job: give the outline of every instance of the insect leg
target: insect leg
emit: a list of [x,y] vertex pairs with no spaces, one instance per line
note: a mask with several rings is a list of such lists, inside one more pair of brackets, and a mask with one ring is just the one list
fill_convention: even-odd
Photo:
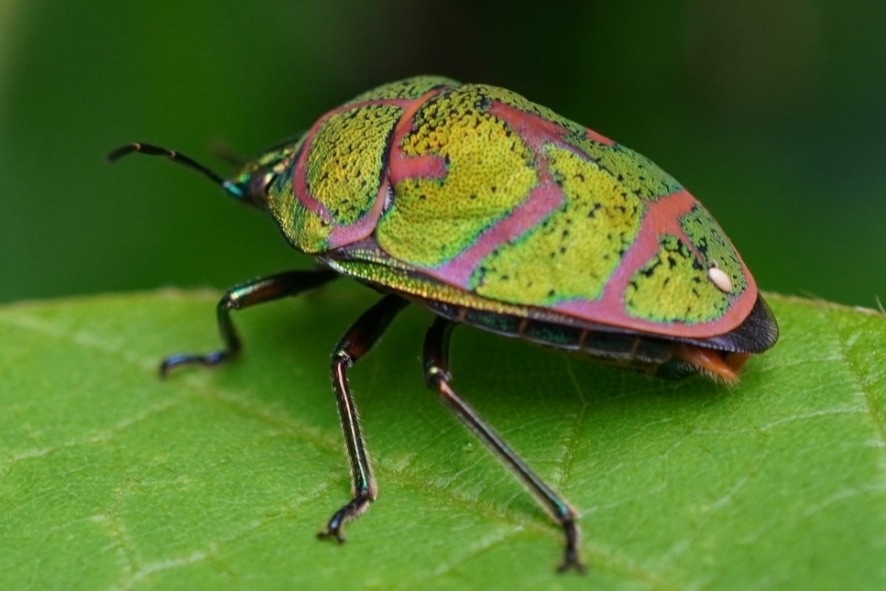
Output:
[[317,287],[337,277],[337,273],[327,269],[288,271],[286,272],[253,280],[228,289],[217,305],[217,316],[219,331],[224,345],[223,349],[206,354],[176,354],[165,358],[160,364],[160,373],[163,378],[174,368],[181,365],[196,364],[207,366],[213,366],[224,362],[237,355],[241,349],[241,342],[230,316],[230,312],[266,302],[297,294]]
[[532,470],[476,412],[451,388],[448,358],[450,336],[454,323],[439,316],[428,331],[424,343],[423,360],[425,376],[428,386],[436,391],[448,407],[453,410],[460,420],[479,436],[483,441],[527,487],[539,503],[561,527],[565,536],[565,558],[557,570],[564,571],[570,569],[583,571],[585,567],[578,556],[579,531],[576,522],[577,516],[574,510],[538,476]]
[[347,371],[372,348],[396,315],[408,302],[396,295],[387,295],[368,310],[349,328],[334,350],[332,358],[332,380],[349,460],[353,486],[352,499],[331,517],[324,531],[318,533],[318,537],[333,537],[340,542],[344,541],[341,530],[344,524],[360,515],[376,497],[377,489],[361,432],[356,408],[347,382]]

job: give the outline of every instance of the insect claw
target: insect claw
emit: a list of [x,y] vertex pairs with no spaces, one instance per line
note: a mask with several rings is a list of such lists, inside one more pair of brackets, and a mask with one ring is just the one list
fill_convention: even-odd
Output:
[[340,530],[340,526],[334,527],[327,526],[325,530],[317,533],[317,538],[320,539],[334,538],[339,544],[343,544],[347,539],[342,535]]
[[326,531],[322,531],[317,534],[318,539],[323,539],[334,538],[339,544],[343,544],[346,540],[340,533],[336,532],[335,533]]
[[178,366],[196,364],[211,367],[223,363],[230,357],[230,353],[226,351],[218,351],[204,355],[197,355],[177,354],[169,356],[162,360],[159,368],[160,378],[166,378],[172,370]]
[[579,573],[583,574],[588,570],[585,564],[575,559],[571,560],[567,559],[557,567],[557,571],[561,574],[570,570],[574,570]]
[[574,570],[580,573],[586,572],[587,568],[585,564],[580,560],[578,553],[578,531],[575,524],[574,518],[568,518],[563,521],[562,525],[566,538],[566,544],[564,560],[558,567],[557,571],[561,573],[570,570]]

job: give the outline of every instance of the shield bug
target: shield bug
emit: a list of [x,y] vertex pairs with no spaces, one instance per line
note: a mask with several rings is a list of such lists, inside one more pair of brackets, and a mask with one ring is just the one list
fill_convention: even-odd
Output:
[[332,352],[332,380],[353,480],[352,498],[332,515],[320,536],[343,541],[343,524],[359,516],[376,496],[376,486],[347,379],[349,369],[370,350],[400,310],[411,301],[437,315],[424,341],[423,361],[426,383],[528,488],[564,531],[565,555],[560,569],[584,569],[578,554],[577,513],[506,444],[453,389],[447,355],[453,325],[463,324],[565,350],[576,351],[605,362],[666,377],[680,377],[699,373],[731,383],[749,354],[765,351],[777,341],[777,325],[746,266],[712,216],[673,178],[645,157],[506,89],[433,77],[416,77],[378,87],[321,116],[301,138],[269,150],[228,181],[181,153],[137,142],[110,153],[111,162],[131,152],[162,156],[203,173],[237,200],[267,212],[291,246],[316,258],[318,271],[289,271],[229,288],[218,304],[217,314],[223,349],[207,354],[169,356],[161,364],[162,375],[183,364],[216,365],[235,357],[241,346],[230,312],[313,289],[339,276],[350,276],[385,295],[352,325]]

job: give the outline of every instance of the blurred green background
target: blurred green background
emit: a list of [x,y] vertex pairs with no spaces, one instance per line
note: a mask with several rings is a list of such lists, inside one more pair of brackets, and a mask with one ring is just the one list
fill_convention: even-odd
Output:
[[168,2],[0,0],[0,301],[172,286],[226,286],[249,277],[311,263],[286,246],[266,218],[238,206],[198,175],[162,161],[134,158],[109,167],[102,159],[112,147],[138,139],[179,149],[225,174],[231,169],[212,154],[216,144],[247,156],[306,127],[324,111],[377,84],[420,72],[503,85],[646,154],[683,182],[711,210],[739,248],[764,289],[872,306],[886,294],[886,70],[886,3],[858,0],[611,2],[508,3],[327,0],[319,2]]

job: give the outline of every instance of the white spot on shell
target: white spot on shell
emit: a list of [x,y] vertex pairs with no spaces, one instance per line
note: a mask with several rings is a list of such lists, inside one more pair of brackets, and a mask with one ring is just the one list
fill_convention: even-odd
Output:
[[708,275],[710,279],[716,287],[725,293],[732,293],[733,287],[730,279],[724,271],[713,265],[708,271]]

